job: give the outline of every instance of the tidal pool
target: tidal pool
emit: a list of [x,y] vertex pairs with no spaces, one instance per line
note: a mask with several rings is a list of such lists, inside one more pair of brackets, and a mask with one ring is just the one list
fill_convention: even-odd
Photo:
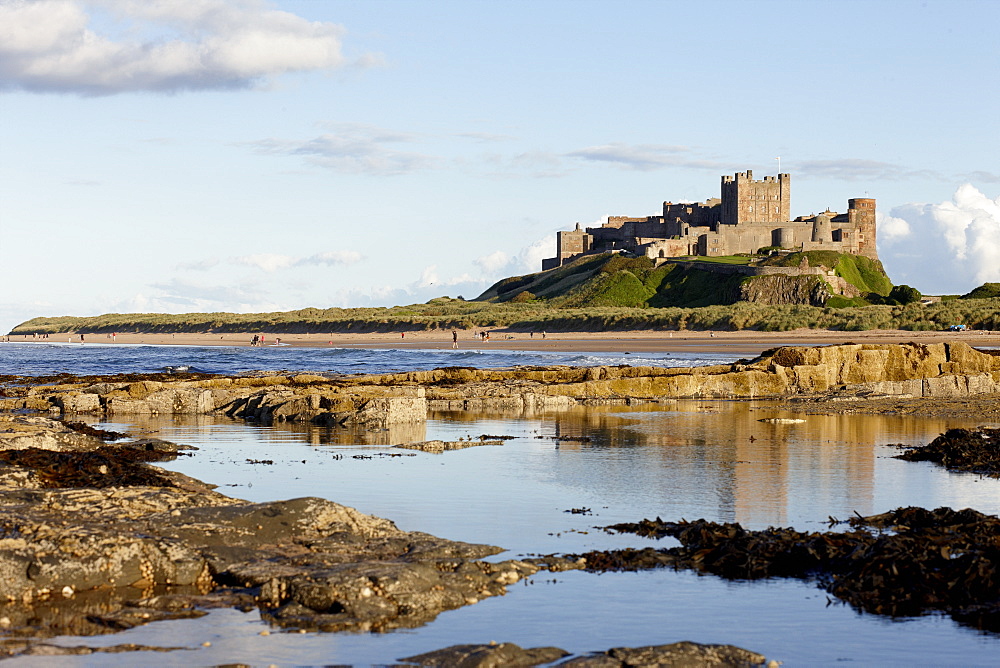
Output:
[[[794,416],[768,403],[692,401],[634,407],[593,407],[523,418],[436,412],[426,424],[376,432],[296,426],[263,427],[206,419],[151,420],[105,426],[154,431],[162,438],[199,447],[195,454],[164,465],[218,486],[223,493],[255,502],[317,495],[394,521],[400,528],[508,548],[499,558],[671,543],[606,533],[594,527],[652,517],[738,522],[751,529],[788,525],[802,530],[825,530],[830,517],[874,514],[902,506],[970,508],[1000,515],[1000,481],[945,471],[931,464],[893,460],[893,443],[924,444],[949,427],[974,425],[964,421],[884,416],[804,416],[805,423],[763,424],[761,418]],[[575,653],[686,640],[736,644],[792,666],[842,664],[995,665],[1000,654],[1000,636],[962,627],[942,615],[895,619],[861,613],[834,600],[813,583],[790,580],[731,582],[711,576],[663,570],[638,573],[545,573],[511,587],[508,594],[443,614],[426,627],[380,634],[259,633],[266,629],[256,612],[216,611],[201,619],[164,622],[108,636],[58,638],[58,644],[102,646],[130,643],[190,647],[190,651],[15,659],[22,665],[280,665],[381,664],[453,644],[496,641],[530,646],[555,645]],[[482,446],[436,455],[391,448],[395,444],[419,440],[475,438],[482,434],[514,436],[502,446]]]

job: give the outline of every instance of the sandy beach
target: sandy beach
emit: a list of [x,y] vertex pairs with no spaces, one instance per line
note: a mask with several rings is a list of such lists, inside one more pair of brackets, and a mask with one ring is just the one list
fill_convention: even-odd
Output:
[[[946,332],[942,331],[920,332],[893,330],[875,330],[859,332],[843,332],[804,329],[785,332],[767,332],[747,331],[724,332],[681,331],[561,332],[531,335],[491,329],[489,342],[477,336],[480,330],[458,331],[460,349],[487,349],[588,352],[731,352],[753,356],[767,349],[785,345],[811,346],[850,343],[938,343],[962,341],[976,347],[1000,347],[1000,331]],[[345,347],[379,349],[444,349],[453,347],[451,331],[428,331],[424,332],[355,334],[295,334],[265,333],[264,345],[284,345],[304,347]],[[113,338],[104,334],[84,334],[84,343],[105,344],[122,344],[248,346],[255,333],[118,334]],[[53,334],[46,341],[80,343],[80,335]],[[29,336],[14,335],[6,338],[11,342],[40,341]]]

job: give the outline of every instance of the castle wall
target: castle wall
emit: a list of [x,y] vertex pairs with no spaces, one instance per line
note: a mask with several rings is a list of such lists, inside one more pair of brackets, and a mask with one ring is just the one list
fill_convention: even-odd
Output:
[[714,198],[702,203],[681,203],[663,202],[663,219],[666,224],[681,223],[696,226],[711,226],[716,224],[720,221],[722,205],[721,199]]
[[682,239],[658,239],[656,240],[647,240],[647,243],[640,246],[643,255],[653,259],[660,259],[695,255],[697,251],[697,242],[691,243],[690,241]]
[[603,227],[620,229],[625,223],[634,222],[645,222],[648,217],[638,217],[616,216],[609,216],[607,223],[602,226]]

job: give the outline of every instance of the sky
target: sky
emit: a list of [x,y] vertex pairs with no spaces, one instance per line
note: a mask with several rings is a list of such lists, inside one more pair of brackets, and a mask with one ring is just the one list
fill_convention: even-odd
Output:
[[699,201],[719,196],[720,176],[753,169],[756,178],[782,170],[792,174],[792,216],[845,209],[851,196],[878,200],[878,251],[892,281],[932,294],[962,294],[1000,274],[1000,1],[977,1],[556,1],[0,0],[0,332],[32,317],[137,312],[247,312],[421,303],[438,296],[474,298],[498,278],[538,271],[542,257],[554,256],[556,231],[600,224],[607,215],[655,216],[665,201]]

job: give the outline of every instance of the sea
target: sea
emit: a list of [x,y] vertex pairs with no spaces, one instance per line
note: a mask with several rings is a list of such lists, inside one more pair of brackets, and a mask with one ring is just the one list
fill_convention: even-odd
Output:
[[[1000,481],[895,459],[896,444],[922,445],[952,426],[974,426],[977,421],[886,416],[795,414],[767,402],[693,400],[631,406],[597,406],[530,416],[432,411],[426,424],[375,432],[294,425],[267,427],[205,416],[137,418],[94,425],[159,437],[195,447],[194,454],[162,465],[217,485],[223,493],[255,502],[308,496],[323,497],[394,521],[400,528],[504,547],[494,559],[628,547],[667,547],[671,543],[605,532],[601,526],[649,518],[738,522],[751,530],[783,525],[810,531],[827,530],[830,519],[877,513],[904,506],[970,508],[1000,514]],[[185,649],[74,656],[18,657],[9,663],[28,666],[175,666],[236,664],[254,666],[391,665],[403,658],[457,644],[512,642],[524,647],[557,646],[575,654],[680,641],[735,644],[791,666],[894,665],[1000,665],[1000,635],[963,626],[945,616],[889,617],[862,612],[838,601],[813,582],[788,579],[740,581],[665,569],[638,573],[542,573],[510,587],[508,594],[444,613],[423,627],[380,633],[293,633],[267,627],[256,611],[215,610],[200,619],[166,621],[96,637],[62,636],[48,642],[68,646],[109,647],[129,643]],[[154,372],[185,367],[213,373],[300,372],[356,374],[456,366],[486,368],[552,364],[690,366],[733,362],[737,355],[587,353],[276,347],[272,348],[26,343],[0,343],[0,374],[37,376]],[[503,446],[484,446],[439,454],[387,457],[394,445],[417,440],[470,438],[483,434],[511,435]],[[780,425],[759,420],[792,416],[806,421]]]
[[205,346],[24,342],[0,343],[0,374],[39,376],[66,373],[77,375],[95,375],[125,373],[151,373],[175,370],[225,374],[260,372],[311,372],[344,374],[402,372],[454,366],[481,368],[494,368],[534,365],[594,366],[628,364],[634,366],[697,366],[734,361],[738,356],[710,353],[573,353],[497,350],[412,349],[368,349],[355,347],[231,346]]

